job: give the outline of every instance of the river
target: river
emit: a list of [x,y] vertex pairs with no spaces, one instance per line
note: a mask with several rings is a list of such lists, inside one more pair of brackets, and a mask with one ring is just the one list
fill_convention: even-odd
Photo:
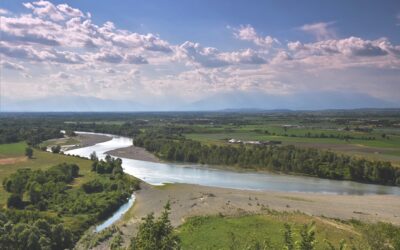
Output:
[[[304,192],[351,195],[386,194],[400,195],[400,188],[387,186],[359,183],[348,181],[331,180],[309,177],[261,172],[238,172],[227,170],[216,169],[205,165],[191,164],[161,163],[156,163],[136,160],[125,158],[121,158],[124,172],[143,180],[152,185],[160,185],[168,183],[183,183],[225,188],[252,190],[260,190],[292,192]],[[113,138],[111,140],[91,146],[66,151],[65,154],[76,155],[89,158],[90,154],[95,151],[97,155],[100,159],[104,159],[107,152],[112,150],[131,146],[133,142],[131,138],[104,134]],[[127,210],[130,206],[126,209],[118,210],[113,216],[114,219],[105,221],[110,225],[121,217]],[[90,133],[88,132],[76,132],[79,134]],[[105,228],[100,225],[100,229]],[[135,199],[131,197],[130,201]]]

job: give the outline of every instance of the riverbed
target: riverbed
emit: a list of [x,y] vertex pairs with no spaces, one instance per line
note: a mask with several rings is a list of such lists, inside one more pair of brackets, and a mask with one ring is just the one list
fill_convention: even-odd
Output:
[[[134,176],[152,185],[162,185],[168,183],[178,183],[193,184],[205,186],[246,190],[290,192],[299,192],[329,194],[360,195],[377,194],[385,194],[400,195],[400,188],[396,187],[358,183],[350,181],[343,181],[322,179],[318,178],[261,172],[236,172],[232,170],[228,170],[216,169],[206,165],[192,164],[163,163],[142,161],[120,157],[123,161],[122,166],[125,172]],[[66,151],[65,154],[77,155],[84,157],[89,157],[92,152],[96,152],[97,156],[103,160],[108,151],[129,147],[133,144],[132,138],[103,134],[97,134],[103,136],[108,136],[113,139],[90,146]],[[79,134],[95,134],[97,133],[77,132]]]

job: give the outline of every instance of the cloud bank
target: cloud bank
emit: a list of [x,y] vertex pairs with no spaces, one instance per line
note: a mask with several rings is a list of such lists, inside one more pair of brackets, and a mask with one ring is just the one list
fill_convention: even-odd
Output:
[[364,39],[360,37],[338,37],[334,22],[324,22],[305,24],[297,29],[316,38],[314,42],[289,41],[258,33],[252,25],[246,24],[231,28],[233,38],[243,43],[243,47],[232,51],[207,46],[194,41],[185,41],[180,44],[174,44],[153,33],[142,34],[137,32],[118,28],[114,23],[109,21],[102,24],[93,23],[91,14],[65,4],[55,4],[45,1],[23,3],[27,13],[13,13],[5,9],[0,9],[1,21],[0,38],[2,99],[14,102],[48,98],[55,96],[70,96],[106,100],[131,101],[144,104],[156,104],[161,109],[165,107],[176,107],[205,99],[210,96],[228,93],[261,93],[266,96],[284,97],[302,95],[310,89],[328,93],[332,92],[355,93],[399,105],[400,80],[400,45],[393,44],[386,37],[379,37],[373,40]]

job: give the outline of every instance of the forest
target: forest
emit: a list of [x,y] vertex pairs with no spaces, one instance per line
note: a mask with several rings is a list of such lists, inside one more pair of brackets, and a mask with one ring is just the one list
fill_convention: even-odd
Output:
[[161,158],[170,161],[197,163],[215,165],[238,166],[242,168],[250,168],[265,169],[280,172],[301,174],[330,179],[345,180],[386,185],[395,185],[400,186],[400,169],[393,167],[390,162],[373,161],[342,155],[332,152],[309,148],[305,149],[296,147],[291,145],[287,146],[248,146],[241,145],[236,147],[228,145],[219,146],[215,145],[205,145],[193,140],[187,139],[177,134],[165,133],[165,130],[158,130],[154,131],[148,131],[139,135],[134,138],[134,144],[156,154]]
[[[0,249],[62,249],[71,248],[89,227],[107,218],[125,202],[134,190],[139,189],[139,182],[135,179],[124,174],[121,167],[121,160],[107,156],[106,161],[95,159],[92,166],[103,166],[107,171],[100,172],[93,169],[95,177],[85,183],[79,188],[70,188],[75,179],[79,177],[79,165],[63,163],[44,170],[20,169],[2,181],[4,189],[10,194],[7,203],[8,210],[0,210]],[[79,217],[78,224],[69,225],[68,221],[73,217]]]

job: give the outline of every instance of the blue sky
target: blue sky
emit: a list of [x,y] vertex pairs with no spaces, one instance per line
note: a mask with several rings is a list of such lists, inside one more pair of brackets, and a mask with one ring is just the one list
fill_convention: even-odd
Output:
[[400,1],[117,1],[51,1],[31,2],[6,0],[0,2],[1,14],[1,110],[49,110],[51,105],[57,110],[170,110],[240,108],[280,108],[303,109],[375,107],[400,107]]

